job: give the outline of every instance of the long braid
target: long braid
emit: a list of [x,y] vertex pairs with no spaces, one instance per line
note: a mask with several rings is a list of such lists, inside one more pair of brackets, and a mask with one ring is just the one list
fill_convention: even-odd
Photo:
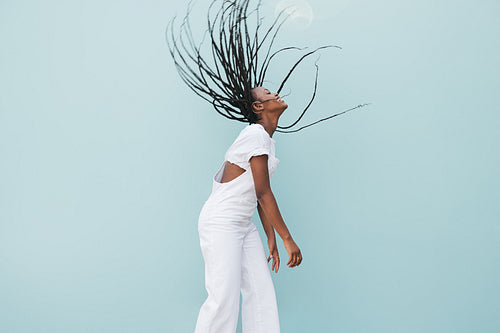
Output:
[[[253,112],[252,104],[255,100],[251,92],[252,88],[262,86],[271,61],[278,55],[287,51],[303,51],[305,48],[291,47],[285,47],[272,52],[274,42],[279,31],[290,15],[286,13],[286,8],[281,11],[261,38],[262,19],[260,13],[261,1],[259,0],[254,9],[249,12],[249,7],[251,0],[212,0],[208,10],[207,19],[207,29],[201,42],[197,45],[194,40],[189,20],[191,9],[191,1],[177,35],[174,31],[174,24],[176,17],[171,20],[166,29],[166,40],[176,68],[181,78],[193,92],[211,104],[219,114],[229,119],[249,123],[254,123],[259,119],[257,114]],[[292,133],[338,115],[368,105],[363,104],[337,114],[327,117],[295,130],[290,129],[299,122],[314,100],[316,93],[319,67],[316,62],[316,73],[313,93],[309,102],[296,121],[287,126],[277,126],[276,131],[284,133]],[[321,49],[335,47],[340,49],[340,46],[326,45],[305,53],[296,62],[282,81],[277,92],[279,94],[287,81],[300,63]],[[207,36],[209,41],[211,59],[201,56],[201,48]],[[248,20],[253,14],[256,18],[256,24],[255,31],[251,32],[248,26]],[[219,2],[220,6],[213,16],[212,12]],[[263,60],[258,56],[264,51]],[[212,66],[208,61],[213,61]]]

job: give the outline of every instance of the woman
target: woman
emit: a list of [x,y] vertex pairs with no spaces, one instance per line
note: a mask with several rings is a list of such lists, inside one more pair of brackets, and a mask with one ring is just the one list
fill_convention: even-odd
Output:
[[[235,332],[238,320],[240,290],[242,294],[242,324],[244,332],[279,332],[278,312],[274,288],[267,263],[272,257],[272,269],[277,273],[280,264],[274,229],[278,232],[289,255],[288,267],[300,266],[302,256],[282,218],[270,186],[270,179],[279,161],[274,154],[275,149],[272,137],[277,125],[279,117],[288,106],[277,94],[272,94],[266,89],[258,87],[251,90],[255,100],[252,104],[253,112],[259,115],[258,121],[245,127],[226,153],[224,163],[214,177],[212,193],[204,205],[200,214],[198,225],[201,247],[206,266],[205,273],[206,286],[208,297],[200,310],[195,332]],[[257,228],[251,220],[256,207],[267,236],[270,255],[267,259]]]
[[[198,46],[194,42],[189,19],[190,9],[186,14],[177,37],[174,32],[172,20],[168,28],[167,39],[171,55],[180,76],[192,91],[210,103],[218,113],[229,119],[248,123],[226,152],[224,162],[214,177],[211,195],[202,207],[198,222],[200,244],[205,263],[205,284],[208,295],[199,312],[195,333],[235,333],[238,319],[240,291],[242,295],[242,324],[244,333],[275,333],[280,331],[276,298],[268,263],[272,259],[272,270],[278,272],[280,262],[274,229],[282,239],[289,256],[287,264],[290,268],[302,264],[302,255],[283,220],[269,183],[279,161],[275,156],[275,141],[272,137],[275,132],[291,133],[364,105],[330,116],[295,130],[289,130],[298,123],[314,99],[317,85],[318,69],[316,64],[316,78],[312,98],[295,122],[287,126],[278,126],[279,118],[288,106],[278,95],[299,63],[319,50],[330,46],[320,47],[301,56],[285,77],[275,94],[262,87],[267,70],[273,59],[282,52],[304,50],[296,47],[285,47],[271,53],[272,47],[278,31],[288,16],[282,11],[267,30],[261,40],[259,34],[262,23],[259,12],[260,2],[249,12],[249,0],[214,0],[209,7],[208,18],[208,28],[202,42]],[[252,220],[256,207],[268,239],[269,255],[267,259],[258,231]],[[203,56],[203,43],[207,34],[209,42],[207,46],[210,59]],[[255,29],[251,31],[247,22],[252,15],[256,16]],[[221,6],[212,18],[211,11],[218,2]]]

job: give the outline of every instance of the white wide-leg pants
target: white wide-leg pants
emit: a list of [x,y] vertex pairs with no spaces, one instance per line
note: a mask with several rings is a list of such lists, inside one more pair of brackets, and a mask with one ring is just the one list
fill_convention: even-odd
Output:
[[240,291],[242,295],[242,325],[243,333],[280,333],[277,304],[275,292],[264,248],[257,229],[253,221],[217,222],[209,220],[200,220],[198,226],[201,248],[205,263],[205,285],[208,295],[200,310],[196,326],[195,333],[235,333],[237,328]]

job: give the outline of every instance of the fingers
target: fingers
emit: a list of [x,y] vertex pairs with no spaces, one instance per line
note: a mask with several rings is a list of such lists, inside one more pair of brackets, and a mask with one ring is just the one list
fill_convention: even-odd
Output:
[[299,252],[295,253],[292,253],[287,264],[290,268],[298,266],[302,261],[302,255],[299,250]]
[[296,266],[300,265],[300,264],[302,261],[302,254],[299,252],[298,256],[297,254],[296,262]]
[[271,258],[272,260],[271,271],[275,271],[277,274],[279,267],[280,261],[278,252],[276,251],[278,250],[274,250],[269,256],[267,260],[269,262]]
[[274,270],[276,274],[278,272],[279,266],[280,261],[278,256],[276,255],[277,256],[273,257],[272,271]]

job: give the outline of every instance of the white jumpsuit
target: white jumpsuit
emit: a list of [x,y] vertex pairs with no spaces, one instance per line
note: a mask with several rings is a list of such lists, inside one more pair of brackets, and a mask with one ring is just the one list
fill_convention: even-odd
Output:
[[[272,177],[279,161],[275,156],[275,142],[260,124],[250,124],[244,128],[225,154],[225,160],[213,179],[212,193],[204,204],[199,216],[198,227],[201,248],[205,264],[205,285],[208,295],[199,312],[195,333],[235,333],[238,322],[240,291],[242,296],[242,325],[243,333],[276,333],[280,332],[276,296],[265,251],[257,229],[251,219],[257,206],[257,201],[253,177],[249,161],[251,157],[264,154],[268,155],[269,176]],[[240,176],[228,182],[220,183],[220,181],[227,161],[238,165],[246,170]]]

